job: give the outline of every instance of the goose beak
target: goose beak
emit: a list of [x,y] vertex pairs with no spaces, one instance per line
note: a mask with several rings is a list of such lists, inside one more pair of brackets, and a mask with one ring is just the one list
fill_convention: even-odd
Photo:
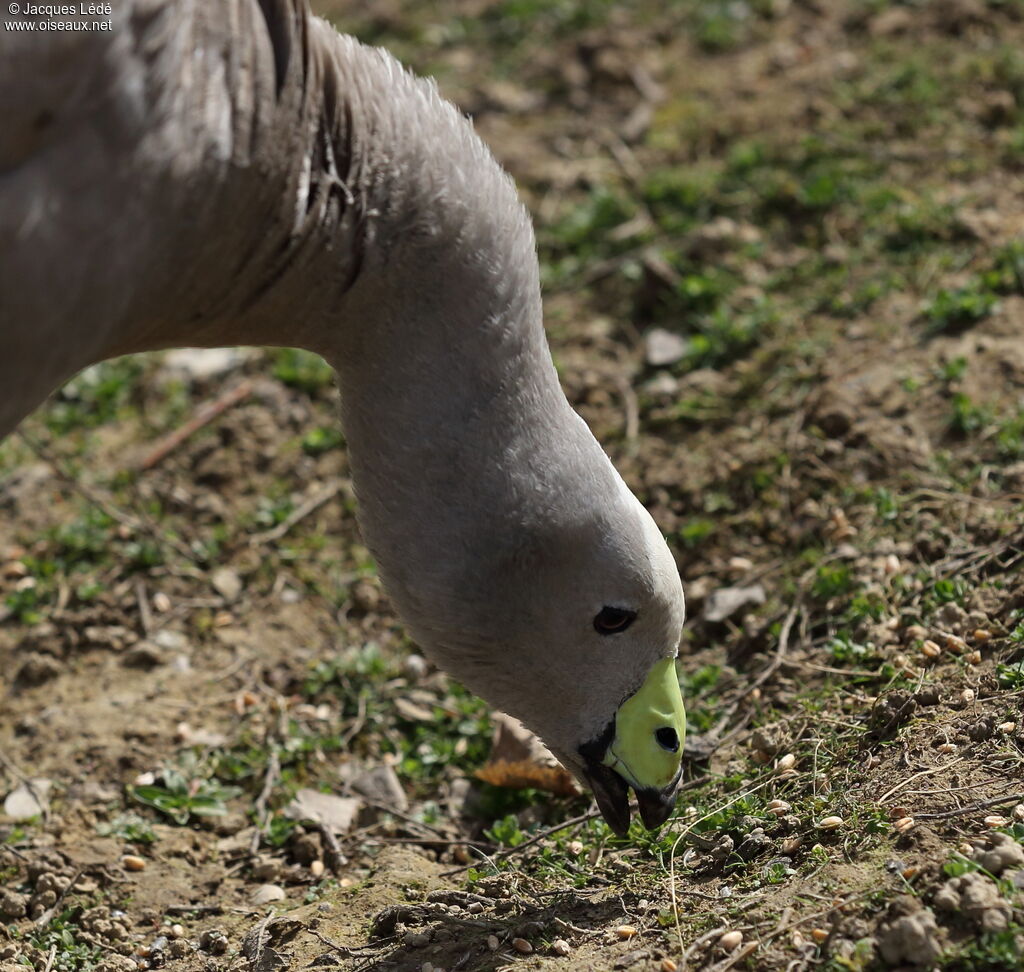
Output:
[[676,791],[681,774],[681,760],[685,730],[685,712],[676,675],[674,659],[667,657],[654,665],[642,686],[619,707],[614,720],[600,737],[579,748],[585,762],[585,776],[594,793],[603,816],[611,829],[622,837],[628,831],[630,816],[628,797],[630,787],[635,792],[642,822],[649,829],[656,829],[669,817],[674,807]]

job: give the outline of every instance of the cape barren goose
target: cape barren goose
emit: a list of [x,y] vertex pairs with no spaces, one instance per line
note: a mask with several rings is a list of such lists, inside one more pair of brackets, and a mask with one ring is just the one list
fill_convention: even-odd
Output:
[[628,828],[630,787],[647,827],[659,826],[672,811],[686,723],[674,666],[685,609],[679,574],[664,539],[561,392],[545,339],[533,232],[512,183],[461,115],[427,82],[410,76],[390,56],[337,33],[298,0],[118,0],[110,32],[0,32],[0,350],[0,436],[8,432],[53,389],[85,365],[130,352],[185,346],[282,345],[313,349],[336,367],[362,529],[393,602],[411,633],[437,663],[497,707],[517,716],[593,789],[607,821],[619,833]]

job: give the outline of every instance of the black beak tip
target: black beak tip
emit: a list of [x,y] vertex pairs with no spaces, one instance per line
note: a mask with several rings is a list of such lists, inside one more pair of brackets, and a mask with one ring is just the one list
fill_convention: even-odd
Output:
[[670,817],[675,807],[675,787],[674,786],[662,791],[645,789],[636,791],[638,806],[642,822],[648,830],[656,830]]
[[[611,830],[621,838],[627,835],[630,824],[629,786],[623,778],[613,770],[602,765],[592,765],[586,775],[604,819]],[[635,790],[641,819],[647,830],[657,830],[671,815],[675,806],[676,780],[664,790],[644,789]]]

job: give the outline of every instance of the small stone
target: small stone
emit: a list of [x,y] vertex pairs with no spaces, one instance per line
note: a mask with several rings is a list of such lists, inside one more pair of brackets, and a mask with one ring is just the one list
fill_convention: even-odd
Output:
[[264,884],[257,888],[252,894],[250,899],[254,905],[259,906],[283,900],[287,897],[284,890],[281,886],[274,884]]
[[843,818],[838,816],[827,816],[818,822],[817,827],[822,830],[832,830],[837,829],[843,826],[844,822]]
[[28,896],[8,890],[0,891],[0,917],[8,919],[19,919],[25,917],[27,913]]
[[125,870],[133,872],[140,872],[146,869],[147,863],[145,859],[136,855],[129,854],[122,856],[121,863]]
[[564,939],[556,939],[551,943],[551,948],[554,954],[564,957],[570,955],[571,951],[570,945]]
[[628,925],[621,925],[615,928],[614,933],[620,940],[627,940],[633,937],[637,934],[637,930],[634,926]]
[[740,946],[743,940],[743,933],[738,930],[732,930],[724,933],[718,938],[718,945],[727,952],[731,952]]
[[180,924],[172,924],[169,929],[169,936],[174,939],[179,939],[183,937],[185,933],[184,927]]
[[325,863],[321,860],[313,860],[310,865],[310,871],[313,877],[318,879],[325,873]]
[[208,929],[201,933],[199,940],[199,947],[203,950],[215,955],[220,955],[226,953],[228,946],[228,940],[226,935],[221,929]]
[[475,901],[466,906],[469,914],[481,914],[484,910],[484,906],[481,902]]
[[644,341],[646,362],[653,367],[662,367],[676,363],[683,358],[687,351],[689,344],[687,340],[679,335],[661,328],[654,328],[645,335]]
[[243,584],[238,574],[232,569],[225,567],[215,569],[211,576],[211,583],[215,590],[226,600],[230,602],[237,600],[243,590]]
[[429,932],[425,932],[407,931],[403,938],[403,942],[407,947],[412,949],[421,948],[429,944],[431,937]]
[[165,613],[171,610],[172,605],[170,599],[166,593],[159,591],[152,596],[152,605],[155,610],[160,613]]
[[499,938],[495,935],[492,934],[487,937],[487,943],[489,950],[493,951],[497,951],[500,945]]
[[965,703],[972,703],[975,699],[975,693],[973,689],[965,688],[960,694],[961,700]]
[[1016,729],[1016,723],[1012,721],[1008,721],[998,725],[997,727],[998,731],[1004,734],[1008,734],[1014,732]]
[[528,940],[521,938],[513,938],[511,943],[513,948],[518,952],[525,955],[533,953],[533,946]]

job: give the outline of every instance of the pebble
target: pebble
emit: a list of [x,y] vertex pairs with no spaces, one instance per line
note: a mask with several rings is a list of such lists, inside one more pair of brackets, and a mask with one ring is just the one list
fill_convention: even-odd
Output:
[[420,948],[429,944],[431,937],[429,932],[423,932],[407,931],[403,938],[403,943],[410,948]]
[[513,948],[518,952],[525,955],[533,953],[533,946],[529,941],[523,938],[513,938],[511,943]]
[[960,697],[963,702],[968,703],[973,702],[975,698],[975,691],[969,688],[965,688],[960,694]]
[[1014,732],[1016,729],[1016,723],[1012,721],[1008,721],[998,725],[997,727],[1000,732],[1006,734]]
[[473,901],[467,907],[467,911],[471,914],[481,914],[484,910],[484,906],[481,902]]
[[499,940],[496,935],[488,935],[487,942],[488,948],[492,951],[497,951],[500,944]]
[[199,940],[199,948],[215,955],[220,955],[227,951],[228,945],[228,941],[227,937],[223,931],[219,929],[209,929],[201,933]]
[[325,873],[325,863],[321,860],[318,859],[311,862],[310,867],[310,872],[314,878],[319,878]]
[[121,862],[126,871],[138,872],[142,871],[146,868],[147,864],[145,859],[136,855],[128,855],[122,857]]
[[843,818],[838,816],[828,816],[819,821],[817,825],[818,829],[827,830],[832,830],[843,826],[844,822]]
[[273,884],[264,884],[257,888],[251,896],[252,903],[258,905],[268,904],[277,901],[284,900],[287,895],[281,886]]
[[169,936],[174,939],[179,939],[183,937],[185,933],[184,927],[180,924],[172,924],[169,929]]
[[568,956],[571,952],[571,947],[564,939],[555,939],[552,943],[551,947],[553,952],[557,955],[562,956]]
[[718,940],[719,946],[725,950],[731,952],[740,946],[743,940],[743,933],[738,930],[732,930],[722,934]]
[[637,930],[634,926],[628,925],[621,925],[615,928],[614,933],[619,939],[627,940],[633,937],[637,934]]

